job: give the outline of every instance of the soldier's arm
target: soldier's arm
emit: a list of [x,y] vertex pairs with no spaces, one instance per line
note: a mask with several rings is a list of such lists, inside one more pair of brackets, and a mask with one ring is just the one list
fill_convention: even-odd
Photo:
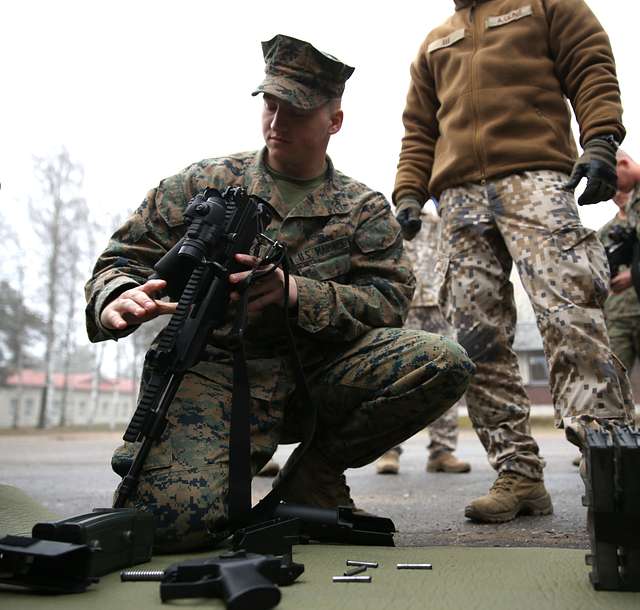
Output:
[[374,327],[400,327],[404,322],[415,287],[415,280],[410,263],[403,250],[400,228],[392,213],[389,205],[381,195],[373,194],[365,204],[353,240],[349,263],[350,267],[345,281],[324,281],[296,275],[298,305],[297,320],[298,327],[325,341],[352,341]]
[[613,135],[620,143],[626,134],[621,120],[622,109],[614,59],[608,36],[597,19],[583,0],[547,0],[546,5],[550,45],[557,73],[564,91],[571,102],[580,128],[580,140],[582,145],[599,135]]
[[104,325],[101,316],[106,306],[118,300],[121,295],[145,284],[153,272],[153,266],[176,242],[182,229],[180,223],[186,200],[185,181],[181,174],[163,181],[157,188],[150,191],[141,205],[113,235],[106,248],[97,260],[92,276],[85,286],[85,295],[87,302],[85,313],[87,332],[91,342],[120,338],[129,334],[136,328],[134,320],[122,328],[110,328]]
[[429,199],[428,184],[430,179],[434,156],[435,143],[439,135],[436,116],[439,105],[436,93],[434,79],[427,61],[426,40],[421,46],[417,56],[410,68],[411,81],[402,118],[405,129],[398,165],[393,194],[393,202],[397,204],[402,198],[413,197],[422,203]]

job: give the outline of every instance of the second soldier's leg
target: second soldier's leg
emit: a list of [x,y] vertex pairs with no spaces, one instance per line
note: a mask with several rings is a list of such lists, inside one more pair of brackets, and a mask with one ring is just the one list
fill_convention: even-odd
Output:
[[454,453],[457,445],[458,433],[458,420],[457,405],[455,405],[427,427],[430,439],[428,447],[429,456],[426,467],[427,472],[464,473],[471,471],[471,465],[467,462],[459,459]]
[[611,350],[602,309],[607,292],[609,276],[603,247],[593,231],[582,226],[573,195],[562,188],[567,175],[550,171],[535,171],[512,176],[495,182],[493,194],[496,217],[508,248],[517,265],[523,285],[530,299],[544,343],[549,366],[550,386],[556,411],[556,423],[583,415],[625,421],[633,410],[629,380],[620,362]]
[[440,261],[447,269],[441,296],[448,321],[456,329],[458,341],[465,347],[477,368],[466,395],[467,408],[473,425],[487,452],[488,460],[500,474],[488,494],[471,502],[465,509],[465,516],[481,522],[501,522],[509,520],[524,512],[546,514],[552,511],[551,501],[542,481],[543,461],[539,455],[538,447],[530,432],[529,418],[530,404],[521,379],[516,355],[512,349],[516,318],[513,289],[508,277],[513,263],[495,223],[489,186],[470,184],[459,188],[448,189],[442,195],[440,202],[443,225]]
[[612,351],[622,362],[627,370],[628,374],[630,374],[638,354],[638,332],[637,328],[640,327],[640,320],[636,317],[611,319],[606,320],[608,334]]
[[[427,447],[429,456],[426,468],[428,472],[462,473],[469,472],[471,468],[470,464],[459,459],[454,454],[457,446],[458,432],[458,420],[457,405],[454,405],[446,412],[427,427],[430,441]],[[406,327],[444,335],[449,337],[453,337],[452,329],[447,323],[438,306],[411,307],[406,323]]]

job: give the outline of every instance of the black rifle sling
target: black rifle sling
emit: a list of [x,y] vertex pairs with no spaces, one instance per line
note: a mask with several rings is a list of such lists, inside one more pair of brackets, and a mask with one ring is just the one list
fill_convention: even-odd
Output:
[[243,338],[243,334],[247,319],[248,291],[246,287],[241,296],[233,333],[236,339],[236,344],[233,350],[233,384],[232,405],[229,438],[228,510],[229,520],[233,527],[241,527],[248,523],[251,510],[251,478],[250,405],[251,405],[250,388]]
[[280,501],[281,494],[280,487],[294,472],[297,464],[312,442],[315,432],[317,417],[317,409],[308,387],[291,328],[289,316],[289,271],[288,260],[285,254],[282,261],[285,282],[283,307],[288,344],[295,376],[297,392],[303,404],[308,405],[307,417],[304,418],[303,436],[300,449],[292,460],[287,462],[287,467],[275,486],[255,507],[251,508],[251,478],[250,406],[251,404],[249,380],[243,342],[243,334],[247,319],[248,291],[249,282],[242,293],[235,323],[234,334],[237,342],[233,352],[234,359],[233,392],[229,447],[228,516],[232,529],[245,525],[250,521],[254,522],[270,519],[275,508]]
[[318,412],[317,406],[312,396],[308,386],[291,327],[289,315],[289,260],[285,253],[282,262],[285,282],[284,291],[284,301],[283,306],[288,346],[296,382],[296,391],[302,404],[307,405],[307,413],[303,420],[303,432],[299,451],[287,461],[286,468],[282,471],[277,483],[273,488],[252,510],[252,521],[257,522],[273,518],[273,512],[281,499],[281,488],[291,477],[302,457],[306,452],[311,444],[315,435]]

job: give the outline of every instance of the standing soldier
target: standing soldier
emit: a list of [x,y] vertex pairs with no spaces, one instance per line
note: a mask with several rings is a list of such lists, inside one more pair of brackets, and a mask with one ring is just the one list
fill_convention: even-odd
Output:
[[[611,290],[605,302],[604,308],[605,320],[612,349],[630,373],[636,361],[640,356],[640,303],[635,290],[631,284],[631,268],[629,259],[628,264],[621,264],[618,269],[611,269]],[[620,209],[615,217],[598,231],[598,235],[607,253],[619,249],[625,249],[631,256],[632,242],[636,242],[635,228],[630,226],[630,220],[626,211],[627,205],[635,201],[637,206],[637,196],[635,188],[631,194],[618,192],[613,199]]]
[[[419,239],[405,242],[405,249],[413,264],[416,275],[416,289],[404,327],[448,336],[452,335],[451,329],[443,317],[438,305],[438,294],[442,278],[438,278],[435,271],[436,246],[440,237],[440,222],[438,216],[423,210],[421,216],[423,227]],[[458,438],[458,419],[457,406],[454,406],[428,426],[430,441],[428,447],[429,456],[426,467],[427,472],[464,473],[469,472],[471,468],[470,464],[457,458],[454,454]],[[377,474],[397,474],[399,470],[399,462],[402,451],[401,446],[397,446],[384,453],[376,463]]]
[[[588,183],[578,202],[582,206],[611,198],[616,190],[616,150],[625,133],[614,60],[606,33],[583,0],[454,0],[455,13],[426,37],[411,68],[411,81],[403,118],[405,129],[393,196],[406,239],[413,237],[420,228],[420,210],[431,195],[439,199],[443,231],[439,260],[444,274],[443,311],[478,368],[465,395],[470,418],[498,477],[488,494],[469,503],[464,515],[479,522],[504,522],[524,513],[549,514],[554,509],[543,482],[544,463],[529,428],[530,403],[523,386],[513,345],[516,316],[510,273],[514,261],[531,302],[545,346],[558,427],[564,425],[571,440],[581,445],[586,425],[593,425],[594,417],[624,421],[630,416],[632,404],[627,374],[610,349],[602,309],[609,281],[604,251],[594,232],[582,226],[572,191],[584,176]],[[572,137],[567,97],[575,111],[584,151],[579,157]]]

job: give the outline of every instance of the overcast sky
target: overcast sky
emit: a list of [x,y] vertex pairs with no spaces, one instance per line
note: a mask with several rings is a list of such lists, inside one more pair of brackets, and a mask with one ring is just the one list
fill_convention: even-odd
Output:
[[[2,95],[0,103],[0,207],[4,217],[28,239],[26,204],[35,194],[32,157],[53,154],[63,145],[85,169],[85,195],[96,215],[107,209],[120,214],[135,207],[159,180],[202,158],[261,147],[260,123],[261,100],[249,94],[262,79],[263,65],[260,43],[280,32],[304,39],[356,67],[344,95],[345,124],[328,150],[338,168],[390,196],[403,129],[401,119],[408,82],[408,67],[425,35],[453,11],[453,0],[392,1],[362,3],[328,0],[320,2],[280,1],[274,2],[126,1],[95,2],[14,0],[2,3],[0,10],[0,54],[2,65]],[[617,61],[628,133],[625,149],[640,157],[640,91],[637,81],[638,28],[636,3],[619,0],[589,0],[589,5],[608,31]],[[581,209],[585,225],[598,228],[615,213],[611,202]]]

